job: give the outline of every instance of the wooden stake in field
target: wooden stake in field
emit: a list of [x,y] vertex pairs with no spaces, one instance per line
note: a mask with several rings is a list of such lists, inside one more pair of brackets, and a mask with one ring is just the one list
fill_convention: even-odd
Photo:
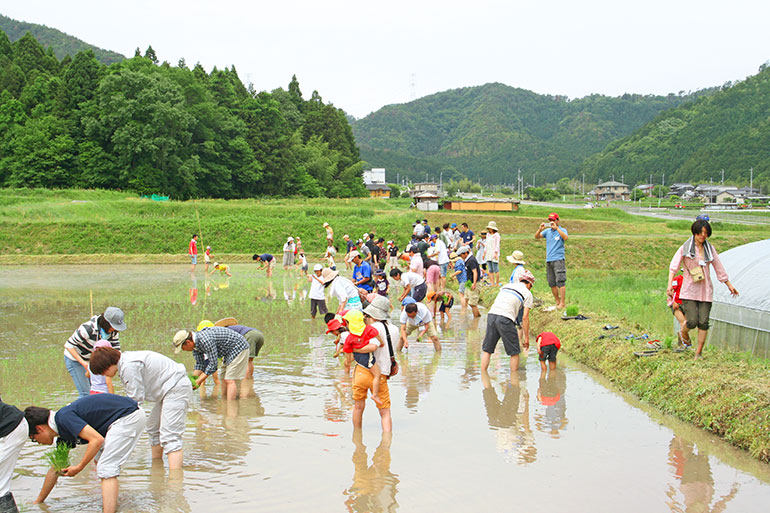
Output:
[[93,299],[93,294],[92,289],[89,290],[90,302],[90,316],[92,317],[94,316]]

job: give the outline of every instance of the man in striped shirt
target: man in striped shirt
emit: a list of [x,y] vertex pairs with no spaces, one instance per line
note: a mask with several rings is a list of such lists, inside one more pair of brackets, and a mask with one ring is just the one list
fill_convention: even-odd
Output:
[[173,339],[176,354],[183,350],[192,352],[196,362],[194,374],[198,377],[197,382],[198,388],[202,385],[206,378],[216,372],[218,358],[222,358],[222,370],[221,374],[225,382],[228,400],[236,400],[237,392],[236,380],[241,380],[245,378],[247,368],[249,345],[246,339],[240,334],[227,328],[214,326],[203,329],[197,332],[192,332],[185,330],[178,331]]

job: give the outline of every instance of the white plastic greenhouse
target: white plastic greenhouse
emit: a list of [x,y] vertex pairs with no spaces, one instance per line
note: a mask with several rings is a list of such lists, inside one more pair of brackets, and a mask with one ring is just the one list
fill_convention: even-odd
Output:
[[747,352],[759,357],[770,358],[770,239],[742,245],[724,252],[719,255],[732,284],[739,292],[739,296],[733,298],[726,286],[718,282],[712,267],[711,275],[714,292],[708,343],[732,351]]

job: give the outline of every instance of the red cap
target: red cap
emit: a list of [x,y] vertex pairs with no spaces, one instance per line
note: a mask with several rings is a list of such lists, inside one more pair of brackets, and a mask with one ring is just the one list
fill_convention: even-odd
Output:
[[332,331],[340,329],[343,325],[343,322],[339,319],[336,318],[331,320],[327,323],[327,329],[326,333],[328,334]]
[[559,217],[557,213],[552,213],[548,215],[548,220],[551,221],[559,220]]

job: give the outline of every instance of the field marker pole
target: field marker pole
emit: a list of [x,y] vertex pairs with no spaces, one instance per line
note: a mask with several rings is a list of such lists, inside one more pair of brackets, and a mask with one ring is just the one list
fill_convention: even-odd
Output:
[[89,290],[90,302],[90,315],[92,318],[94,314],[93,303],[93,293],[91,289]]

